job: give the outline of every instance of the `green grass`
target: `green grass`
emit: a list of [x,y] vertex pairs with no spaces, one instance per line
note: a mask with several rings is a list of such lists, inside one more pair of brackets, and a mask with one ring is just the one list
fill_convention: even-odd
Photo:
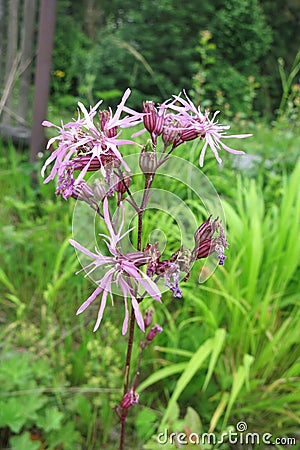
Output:
[[[261,126],[255,129],[250,153],[261,155],[263,159],[251,170],[243,171],[231,167],[234,159],[224,154],[224,168],[220,169],[209,154],[204,170],[221,196],[228,232],[229,247],[225,267],[219,267],[206,283],[199,283],[199,274],[204,262],[196,262],[190,281],[182,285],[184,295],[181,301],[166,293],[162,305],[155,305],[155,320],[163,325],[165,331],[155,339],[156,347],[147,348],[142,367],[139,406],[131,411],[129,423],[133,448],[158,448],[152,437],[166,426],[171,431],[184,431],[188,425],[193,432],[224,432],[241,420],[247,421],[248,430],[280,436],[293,436],[300,427],[299,407],[299,352],[300,324],[299,309],[300,201],[298,183],[300,176],[300,163],[296,161],[300,139],[287,130],[266,129]],[[96,334],[92,333],[97,306],[89,308],[83,316],[75,317],[75,310],[94,288],[81,274],[74,276],[80,265],[68,241],[72,234],[73,204],[54,197],[54,184],[43,185],[39,178],[33,185],[30,175],[33,170],[37,173],[39,164],[32,168],[26,161],[26,154],[17,152],[11,145],[2,143],[0,147],[0,186],[2,194],[1,208],[0,285],[1,304],[0,321],[1,351],[0,378],[0,442],[3,449],[14,446],[23,450],[39,449],[41,439],[45,439],[49,449],[115,449],[118,436],[118,420],[112,408],[120,401],[122,382],[122,367],[126,344],[120,332],[123,313],[116,307],[107,309],[100,329]],[[168,237],[169,253],[175,250],[179,240],[174,221],[161,212],[152,223],[149,214],[148,235],[157,223]],[[191,193],[171,180],[167,187],[182,199],[201,221],[203,208]],[[186,145],[180,156],[197,165],[198,151],[193,145]],[[155,187],[163,188],[165,180],[158,179]],[[137,343],[133,358],[139,353]],[[225,444],[220,448],[229,449],[230,445]],[[244,149],[250,148],[243,142]]]

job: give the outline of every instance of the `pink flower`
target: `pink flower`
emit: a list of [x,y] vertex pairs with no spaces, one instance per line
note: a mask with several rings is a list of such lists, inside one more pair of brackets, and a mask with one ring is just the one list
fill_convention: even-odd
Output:
[[[55,162],[50,174],[45,181],[46,183],[53,179],[56,174],[62,178],[67,167],[69,168],[74,158],[74,170],[80,169],[81,172],[76,181],[76,183],[81,181],[91,166],[97,166],[96,162],[99,161],[97,169],[100,168],[105,176],[105,163],[113,159],[124,166],[129,171],[118,148],[120,145],[129,144],[137,145],[135,142],[124,139],[119,139],[121,132],[117,133],[117,129],[134,126],[143,120],[143,115],[125,107],[125,103],[129,96],[131,91],[127,89],[114,115],[110,109],[100,113],[99,124],[94,124],[94,119],[98,108],[102,101],[100,101],[88,112],[82,103],[78,102],[79,110],[77,120],[64,124],[60,127],[46,121],[41,124],[47,127],[55,127],[59,130],[59,134],[48,141],[47,150],[51,147],[54,142],[58,142],[58,147],[46,161],[42,169],[42,175],[44,178],[45,170],[50,164]],[[130,114],[122,118],[120,117],[123,112]],[[81,111],[83,117],[79,116]]]
[[[236,138],[244,138],[251,137],[253,134],[226,135],[225,130],[229,130],[231,126],[221,125],[215,120],[220,111],[216,111],[211,119],[209,117],[210,113],[206,110],[205,114],[201,114],[200,107],[195,106],[184,91],[186,99],[183,99],[179,94],[178,96],[174,95],[174,100],[165,106],[170,109],[176,111],[177,114],[173,115],[174,120],[179,121],[181,125],[180,139],[177,139],[176,146],[184,142],[198,138],[203,139],[205,142],[200,155],[199,162],[201,167],[203,166],[205,153],[208,146],[210,147],[220,165],[222,161],[217,150],[223,149],[230,153],[237,154],[244,154],[244,152],[232,149],[222,142],[223,139]],[[174,126],[170,125],[172,131]]]
[[125,316],[122,329],[122,334],[126,333],[128,325],[128,307],[127,298],[130,298],[138,326],[142,331],[146,331],[143,318],[139,308],[137,297],[141,295],[139,291],[142,287],[151,297],[160,302],[161,300],[161,294],[155,283],[137,267],[145,258],[143,252],[138,252],[123,254],[121,250],[120,243],[122,239],[130,230],[121,235],[124,222],[124,209],[121,204],[122,214],[121,224],[117,233],[114,229],[110,217],[107,198],[104,198],[103,205],[104,218],[109,234],[110,235],[103,235],[111,256],[103,256],[96,248],[96,254],[82,246],[74,240],[70,240],[70,243],[78,250],[89,256],[93,260],[83,270],[88,270],[87,275],[91,273],[97,268],[103,266],[108,270],[102,278],[96,281],[98,286],[88,299],[78,308],[77,315],[82,312],[95,300],[98,295],[102,294],[101,302],[97,319],[94,329],[96,332],[101,322],[107,299],[109,292],[113,304],[112,289],[112,284],[114,283],[119,286],[124,296],[125,312]]

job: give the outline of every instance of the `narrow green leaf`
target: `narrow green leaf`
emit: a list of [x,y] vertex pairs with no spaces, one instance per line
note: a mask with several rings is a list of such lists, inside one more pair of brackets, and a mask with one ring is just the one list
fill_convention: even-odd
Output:
[[[244,358],[244,365],[239,367],[236,373],[234,374],[233,379],[232,387],[227,408],[225,416],[222,427],[223,429],[226,427],[229,415],[234,404],[240,392],[243,385],[244,385],[249,372],[249,367],[255,359],[250,355],[245,355]],[[246,366],[245,364],[246,360]]]
[[182,374],[176,384],[175,389],[169,402],[166,410],[160,425],[161,429],[165,425],[169,417],[174,404],[176,403],[180,395],[197,371],[213,350],[214,339],[209,339],[202,345],[199,348],[187,364]]
[[214,341],[214,346],[209,365],[207,373],[202,390],[203,391],[205,391],[208,385],[212,375],[215,368],[216,363],[223,346],[225,339],[226,335],[226,331],[223,329],[218,329],[215,334]]
[[224,410],[228,402],[229,396],[230,395],[226,392],[225,391],[222,395],[221,399],[215,411],[212,416],[210,423],[209,431],[210,433],[214,431],[218,422],[219,419],[223,413]]
[[11,281],[9,279],[6,274],[2,268],[0,268],[0,282],[13,294],[17,293],[16,292],[15,288]]
[[140,393],[148,387],[155,383],[171,376],[184,370],[187,364],[185,361],[184,363],[180,363],[171,365],[157,371],[151,375],[138,386],[137,391]]

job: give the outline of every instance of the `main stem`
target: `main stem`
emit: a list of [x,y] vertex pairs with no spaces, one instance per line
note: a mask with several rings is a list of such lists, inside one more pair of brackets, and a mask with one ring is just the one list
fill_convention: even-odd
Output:
[[[124,384],[123,397],[128,391],[130,371],[130,368],[132,352],[134,337],[135,321],[135,317],[133,308],[132,306],[131,313],[129,331],[127,350],[126,358],[125,371]],[[122,409],[120,419],[121,420],[120,443],[119,450],[124,450],[125,433],[125,429],[128,410]]]
[[[131,311],[127,349],[125,368],[124,385],[123,396],[128,392],[129,384],[130,370],[132,351],[134,338],[135,322],[135,316],[133,307],[132,306]],[[151,187],[154,177],[152,173],[150,177],[146,177],[145,182],[145,186],[142,200],[141,205],[138,211],[138,228],[137,247],[137,251],[141,251],[142,243],[142,239],[143,217],[145,209],[149,199],[149,191]],[[128,409],[122,408],[120,416],[121,425],[120,436],[120,441],[119,450],[124,450],[126,421],[128,413]]]
[[[154,174],[149,175],[151,176],[146,176],[145,182],[145,186],[142,200],[141,205],[137,212],[138,212],[138,228],[137,247],[137,251],[141,252],[142,246],[143,217],[144,215],[145,209],[149,200],[149,194],[152,183],[154,178]],[[123,396],[128,392],[131,360],[133,343],[134,335],[135,319],[134,310],[132,306],[131,312],[129,328],[129,332],[127,346],[126,362],[125,366],[124,387]],[[124,450],[126,420],[128,413],[128,409],[122,408],[120,416],[121,423],[120,438],[120,443],[119,450]]]

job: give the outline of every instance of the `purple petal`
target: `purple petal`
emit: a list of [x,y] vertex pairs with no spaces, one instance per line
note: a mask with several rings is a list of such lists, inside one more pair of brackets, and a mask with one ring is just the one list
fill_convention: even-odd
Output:
[[103,287],[99,286],[96,289],[86,301],[82,304],[78,310],[77,309],[76,315],[78,315],[84,311],[95,299],[103,290]]
[[136,320],[139,327],[144,333],[145,331],[145,327],[143,318],[141,313],[139,307],[138,303],[136,299],[132,294],[131,297],[132,304],[134,311]]
[[112,243],[116,241],[116,236],[111,222],[109,210],[108,205],[108,201],[106,196],[103,201],[103,207],[104,219],[110,235],[112,239]]
[[226,145],[222,142],[221,143],[222,147],[228,152],[234,154],[245,154],[245,152],[243,151],[239,151],[231,148]]
[[46,120],[44,120],[41,125],[47,127],[54,127],[59,128],[58,126]]
[[95,126],[91,119],[89,114],[84,105],[80,102],[78,102],[78,105],[82,112],[85,118],[87,124],[91,129],[95,128]]
[[98,257],[98,255],[92,252],[74,240],[72,239],[70,239],[69,242],[70,244],[78,250],[79,250],[88,256],[89,256],[94,259]]
[[128,87],[123,96],[119,105],[118,106],[114,116],[111,120],[111,122],[110,126],[114,126],[118,125],[118,123],[119,119],[124,107],[125,103],[130,95],[131,91]]
[[206,139],[218,163],[220,164],[222,163],[222,159],[220,158],[217,150],[216,145],[211,135],[209,134],[207,134]]
[[204,163],[204,158],[208,144],[208,141],[206,140],[201,151],[199,159],[199,163],[200,167],[203,167]]
[[154,282],[141,271],[135,267],[132,263],[125,262],[123,265],[124,270],[135,279],[136,283],[142,285],[142,286],[151,297],[160,302],[161,300],[161,294],[158,288]]
[[103,315],[104,310],[106,305],[107,295],[108,297],[108,291],[106,290],[104,290],[102,297],[100,308],[98,314],[97,320],[93,330],[94,332],[99,328]]
[[251,137],[254,135],[252,134],[239,134],[237,135],[226,135],[222,136],[222,139],[235,138],[246,138]]
[[127,298],[125,295],[124,297],[125,311],[125,315],[122,328],[122,335],[125,335],[127,331],[128,326],[128,322],[129,316],[128,311]]

